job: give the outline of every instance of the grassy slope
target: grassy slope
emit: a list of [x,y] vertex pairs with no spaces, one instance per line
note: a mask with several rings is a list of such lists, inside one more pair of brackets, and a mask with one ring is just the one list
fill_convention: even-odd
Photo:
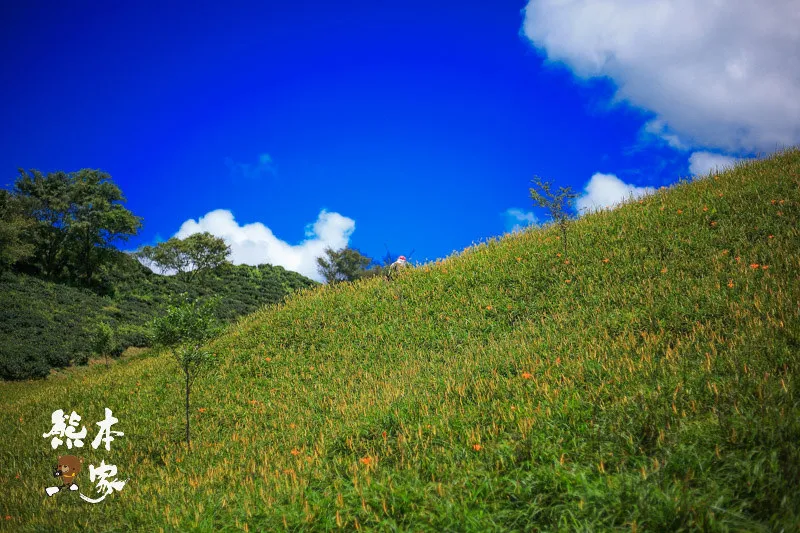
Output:
[[[562,257],[556,228],[531,231],[476,246],[438,264],[420,267],[390,285],[379,279],[306,291],[244,320],[213,345],[224,361],[216,375],[198,378],[192,397],[193,450],[182,447],[182,383],[168,356],[137,361],[105,371],[100,367],[41,383],[0,385],[1,427],[18,429],[6,435],[0,458],[0,481],[6,489],[0,508],[0,527],[45,528],[58,513],[59,529],[253,529],[364,527],[437,530],[526,530],[625,529],[793,530],[800,521],[800,385],[800,283],[800,152],[793,151],[708,179],[680,185],[615,210],[585,217],[570,227],[570,257]],[[104,406],[112,409],[124,434],[106,450],[81,449],[88,462],[111,461],[130,484],[93,507],[69,493],[43,497],[57,455],[40,435],[50,430],[49,414],[58,407],[83,415],[91,438]],[[82,493],[93,490],[84,472]]]

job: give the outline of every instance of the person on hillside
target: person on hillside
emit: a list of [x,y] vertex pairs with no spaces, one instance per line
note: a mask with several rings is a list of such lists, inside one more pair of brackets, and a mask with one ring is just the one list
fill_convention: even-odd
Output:
[[406,267],[408,263],[405,256],[400,255],[397,260],[387,267],[387,272],[385,277],[387,281],[391,281],[398,273],[402,269]]

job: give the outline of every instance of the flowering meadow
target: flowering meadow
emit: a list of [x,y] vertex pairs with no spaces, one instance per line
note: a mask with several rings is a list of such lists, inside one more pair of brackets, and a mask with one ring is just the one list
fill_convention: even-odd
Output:
[[[192,448],[184,444],[182,376],[168,354],[124,358],[107,369],[101,365],[58,372],[42,382],[0,383],[0,486],[0,530],[25,531],[362,531],[798,531],[800,513],[800,150],[785,150],[767,158],[675,186],[569,223],[566,256],[556,226],[535,228],[474,245],[447,258],[409,269],[389,284],[381,277],[300,291],[237,322],[209,346],[220,362],[214,370],[199,376],[192,387]],[[46,497],[58,454],[114,463],[126,487],[92,506],[68,491]],[[52,449],[47,434],[53,411],[78,412],[89,430],[106,408],[112,409],[120,432],[109,452],[102,448]],[[92,491],[87,468],[76,477],[81,490]]]

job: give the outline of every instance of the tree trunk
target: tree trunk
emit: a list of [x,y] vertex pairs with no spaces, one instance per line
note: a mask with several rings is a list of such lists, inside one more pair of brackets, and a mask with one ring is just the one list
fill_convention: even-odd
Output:
[[190,390],[189,377],[189,373],[188,368],[185,368],[185,383],[186,387],[185,396],[186,427],[186,436],[187,448],[191,449],[190,448],[190,432],[189,405],[189,398]]

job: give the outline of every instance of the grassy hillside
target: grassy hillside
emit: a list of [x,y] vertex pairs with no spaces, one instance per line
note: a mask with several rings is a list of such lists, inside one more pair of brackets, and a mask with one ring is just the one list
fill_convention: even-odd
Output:
[[118,343],[115,355],[130,346],[145,346],[149,344],[147,324],[173,296],[184,292],[195,298],[219,294],[222,304],[218,311],[220,319],[227,321],[252,312],[262,306],[279,302],[293,290],[314,286],[316,282],[281,267],[270,266],[226,265],[190,280],[187,275],[167,276],[155,274],[128,255],[120,253],[112,268],[104,273],[109,294],[103,296],[86,289],[48,282],[31,276],[6,273],[0,277],[0,379],[26,379],[46,376],[52,368],[85,363],[90,355],[89,339],[94,323],[99,320],[106,321],[114,328]]
[[[800,282],[800,151],[790,151],[708,179],[681,184],[615,210],[587,216],[569,227],[569,257],[563,257],[556,227],[537,229],[475,246],[441,262],[412,270],[391,284],[378,279],[301,291],[279,307],[264,309],[242,321],[211,346],[224,361],[217,372],[197,379],[192,398],[193,448],[183,446],[182,379],[168,355],[126,363],[110,370],[90,368],[35,384],[0,384],[0,424],[8,429],[0,457],[0,481],[6,489],[0,505],[0,526],[22,531],[49,528],[57,521],[59,530],[321,530],[338,529],[508,531],[602,530],[663,531],[796,531],[800,520]],[[70,492],[44,497],[58,454],[41,435],[51,429],[50,413],[59,408],[80,413],[92,439],[105,407],[111,408],[125,434],[106,449],[81,448],[86,463],[113,462],[128,485],[99,504],[89,505]],[[87,473],[82,473],[81,492],[95,496]]]

